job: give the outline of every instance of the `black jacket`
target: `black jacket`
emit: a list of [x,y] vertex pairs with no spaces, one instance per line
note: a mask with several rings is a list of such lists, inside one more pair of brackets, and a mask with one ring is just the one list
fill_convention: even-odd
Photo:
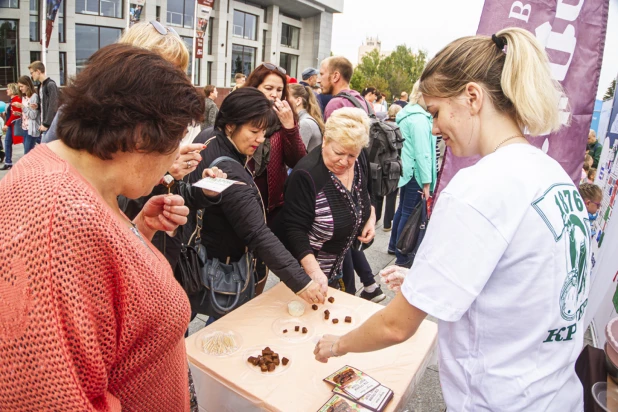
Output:
[[363,229],[371,214],[371,206],[375,206],[371,198],[371,183],[368,177],[368,164],[365,152],[363,150],[355,165],[355,177],[352,191],[348,191],[328,169],[323,160],[321,146],[318,146],[299,162],[286,182],[284,194],[284,207],[275,222],[275,232],[298,261],[310,254],[314,255],[323,271],[329,279],[339,274],[347,251],[361,234]]
[[[227,174],[229,179],[245,183],[233,185],[222,193],[221,202],[205,209],[201,238],[209,256],[224,261],[229,257],[231,261],[238,261],[248,247],[256,257],[264,261],[268,268],[273,272],[295,293],[304,289],[311,280],[294,258],[267,226],[265,222],[264,208],[259,191],[253,180],[251,173],[245,168],[247,157],[239,153],[229,139],[220,131],[215,130],[215,137],[208,142],[207,148],[201,152],[202,160],[195,171],[189,175],[189,182],[200,180],[204,169],[209,168],[213,161],[219,157],[226,156],[238,161],[223,161],[216,166]],[[185,233],[191,234],[190,227],[195,227],[193,210],[190,216],[192,225],[184,228]],[[204,131],[195,139],[199,141],[208,131]]]
[[48,128],[50,127],[56,114],[58,107],[58,89],[56,83],[51,78],[47,78],[41,85],[39,92],[41,99],[42,125]]
[[[180,195],[184,200],[187,207],[195,209],[208,207],[219,202],[221,196],[212,199],[205,196],[202,190],[192,188],[191,185],[184,181],[176,181],[170,189],[162,185],[155,186],[149,195],[136,199],[129,199],[123,196],[118,197],[119,208],[123,211],[128,218],[132,220],[136,217],[150,198],[154,196],[168,194],[168,193]],[[176,236],[171,237],[165,232],[156,232],[152,239],[151,243],[165,256],[173,270],[175,269],[180,256],[181,246],[181,240],[186,230],[181,226],[177,229]]]

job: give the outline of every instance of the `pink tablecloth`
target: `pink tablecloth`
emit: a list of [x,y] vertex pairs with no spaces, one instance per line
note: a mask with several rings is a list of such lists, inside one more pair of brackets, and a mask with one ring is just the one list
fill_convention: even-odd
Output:
[[[413,338],[402,344],[372,353],[348,355],[332,359],[325,365],[314,360],[313,350],[320,336],[324,334],[344,334],[381,309],[381,306],[332,289],[328,291],[335,299],[334,305],[328,304],[315,311],[307,304],[302,318],[293,318],[288,314],[287,305],[292,300],[300,300],[284,284],[280,284],[206,328],[186,339],[187,351],[201,410],[210,412],[267,410],[272,411],[317,411],[332,395],[332,387],[321,380],[345,365],[353,366],[365,372],[382,384],[393,390],[394,396],[386,410],[394,411],[404,407],[428,365],[437,344],[437,324],[424,320]],[[228,357],[217,357],[204,354],[200,344],[203,336],[215,330],[231,330],[241,336],[242,346],[238,351]],[[258,355],[258,348],[270,347],[291,360],[289,367],[273,374],[263,373],[247,363],[248,353]],[[281,330],[291,320],[300,322],[310,330],[306,337],[291,329],[284,338]],[[337,326],[323,319],[323,311],[330,307],[335,314],[341,318]],[[353,325],[345,324],[343,316],[348,314],[353,317]]]

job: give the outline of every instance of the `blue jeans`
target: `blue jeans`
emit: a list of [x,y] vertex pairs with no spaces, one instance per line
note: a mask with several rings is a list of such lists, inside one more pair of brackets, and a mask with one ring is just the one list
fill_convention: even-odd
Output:
[[396,247],[399,233],[401,233],[403,229],[414,209],[421,199],[421,194],[422,190],[413,176],[412,178],[407,184],[400,188],[400,200],[399,205],[393,220],[391,236],[388,248],[391,251],[395,251],[396,257],[395,265],[408,265],[410,262],[410,256],[400,254]]
[[26,154],[35,147],[35,145],[38,139],[40,143],[40,137],[34,137],[27,133],[24,137],[24,154]]
[[12,165],[12,147],[13,143],[12,126],[9,126],[6,132],[5,137],[5,159],[4,163],[7,165]]

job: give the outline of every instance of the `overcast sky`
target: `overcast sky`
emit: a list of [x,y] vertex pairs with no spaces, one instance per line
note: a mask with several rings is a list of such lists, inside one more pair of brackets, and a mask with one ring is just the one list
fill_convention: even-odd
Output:
[[[463,36],[475,34],[477,29],[484,1],[479,0],[344,0],[344,13],[334,15],[332,50],[335,55],[343,55],[356,64],[358,59],[358,48],[368,36],[378,37],[382,42],[382,50],[393,50],[397,45],[404,44],[414,49],[426,49],[431,57],[452,40]],[[618,74],[618,0],[610,0],[610,11],[603,64],[597,97],[601,99],[612,79]]]

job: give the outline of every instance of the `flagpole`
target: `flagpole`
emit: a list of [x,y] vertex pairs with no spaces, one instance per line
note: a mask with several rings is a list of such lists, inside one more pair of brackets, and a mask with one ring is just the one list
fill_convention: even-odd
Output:
[[49,72],[46,61],[47,41],[46,36],[47,17],[46,19],[47,11],[47,0],[40,0],[42,3],[41,14],[42,12],[41,21],[41,61],[45,67],[48,74]]
[[191,74],[192,78],[191,80],[192,84],[196,84],[195,83],[194,79],[196,78],[195,74],[196,60],[196,35],[197,31],[196,30],[198,21],[197,17],[197,13],[198,7],[197,9],[198,2],[199,1],[195,0],[194,11],[194,21],[193,36],[192,59],[192,67]]
[[125,0],[125,1],[127,5],[125,12],[126,14],[126,29],[129,29],[130,27],[130,8],[131,0]]

